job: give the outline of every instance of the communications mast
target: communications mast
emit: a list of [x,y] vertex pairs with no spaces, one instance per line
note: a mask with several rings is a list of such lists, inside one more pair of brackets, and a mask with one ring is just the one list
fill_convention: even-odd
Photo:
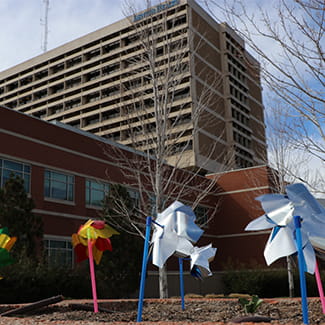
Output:
[[47,51],[48,39],[48,32],[49,34],[48,25],[48,20],[49,4],[49,0],[43,0],[44,6],[44,18],[41,19],[41,23],[44,27],[44,32],[42,44],[42,48],[43,52],[45,52]]

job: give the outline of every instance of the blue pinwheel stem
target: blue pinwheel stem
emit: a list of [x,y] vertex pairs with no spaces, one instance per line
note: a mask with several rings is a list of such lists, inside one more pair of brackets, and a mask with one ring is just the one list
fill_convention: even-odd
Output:
[[307,291],[306,287],[305,270],[305,261],[303,253],[303,247],[301,231],[301,217],[299,216],[294,216],[295,232],[295,237],[298,255],[299,277],[300,275],[300,285],[302,304],[303,323],[305,324],[309,324],[308,317],[308,312]]
[[141,322],[142,320],[142,316],[143,304],[145,287],[146,273],[148,257],[149,248],[150,240],[150,235],[152,219],[151,217],[147,217],[146,222],[146,227],[145,238],[143,254],[142,267],[140,285],[140,290],[139,294],[138,307],[137,322]]
[[182,310],[185,310],[185,306],[184,291],[184,284],[183,267],[183,258],[179,258],[179,268],[180,284],[180,288],[181,302],[181,306]]

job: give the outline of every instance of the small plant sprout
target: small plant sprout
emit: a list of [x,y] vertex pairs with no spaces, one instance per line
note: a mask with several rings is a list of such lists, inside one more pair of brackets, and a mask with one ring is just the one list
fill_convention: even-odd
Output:
[[255,313],[263,301],[263,300],[258,297],[257,295],[253,295],[250,300],[248,299],[243,297],[239,298],[238,302],[242,305],[246,314],[251,314]]

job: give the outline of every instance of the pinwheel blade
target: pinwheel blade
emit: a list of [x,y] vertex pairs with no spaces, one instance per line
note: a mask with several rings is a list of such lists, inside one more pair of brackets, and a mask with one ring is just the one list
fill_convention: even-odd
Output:
[[295,211],[295,215],[299,215],[303,218],[307,216],[313,216],[317,219],[314,221],[319,221],[323,223],[325,222],[325,209],[315,198],[308,190],[303,184],[298,183],[298,184],[287,185],[286,189],[289,199],[293,202]]
[[303,252],[305,263],[305,271],[311,274],[314,274],[316,265],[316,257],[314,249],[311,243],[310,244],[309,240],[303,248]]
[[191,269],[195,267],[195,266],[199,268],[202,277],[206,277],[211,275],[211,272],[209,267],[209,263],[214,259],[216,252],[217,248],[213,248],[211,244],[208,245],[203,247],[194,247],[194,251],[191,255]]
[[191,242],[184,238],[179,238],[177,247],[176,248],[176,255],[183,258],[189,256],[190,256],[194,249],[194,248]]
[[[277,229],[273,229],[264,251],[264,255],[267,265],[271,264],[282,257],[289,256],[296,252],[296,246],[293,237],[292,229],[286,227],[282,227]],[[273,234],[277,231],[276,235]]]
[[157,240],[153,242],[152,261],[153,264],[160,268],[164,265],[168,258],[174,254],[177,246],[178,240],[177,234],[176,234],[172,232],[165,232],[162,238]]
[[178,237],[175,231],[174,232],[175,226],[175,222],[173,214],[169,213],[170,214],[162,214],[158,216],[154,224],[155,229],[152,238],[153,249],[152,254],[152,263],[160,268],[164,265],[167,259],[172,255],[173,255],[176,249],[178,241]]
[[197,242],[203,233],[203,230],[194,223],[195,219],[193,219],[182,211],[176,211],[177,227],[177,233],[179,236],[187,238],[189,240],[194,243]]
[[[316,249],[321,250],[325,253],[325,238],[323,237],[312,236],[310,237],[309,238],[312,244]],[[325,255],[324,256],[325,258]]]
[[0,228],[0,266],[5,266],[13,263],[14,261],[9,252],[15,243],[17,239],[16,237],[10,237],[9,231],[7,227],[3,227],[5,228]]
[[253,220],[247,225],[245,229],[246,231],[263,230],[271,228],[272,228],[277,225],[268,219],[266,215],[263,215]]
[[177,200],[161,213],[160,213],[155,221],[159,224],[165,226],[167,222],[172,224],[173,229],[177,234],[178,236],[186,238],[192,242],[196,242],[200,238],[203,233],[203,230],[195,224],[196,217],[191,207],[185,205],[178,201]]
[[94,221],[90,219],[84,225],[79,228],[78,235],[84,239],[88,239],[88,234],[92,239],[96,239],[99,237],[104,238],[108,238],[115,234],[118,235],[119,233],[114,229],[105,223],[103,227],[103,225],[102,220],[98,221],[96,220]]
[[5,266],[13,263],[14,261],[14,260],[11,256],[9,252],[9,251],[4,248],[0,248],[0,266]]
[[261,202],[262,207],[266,214],[276,225],[283,226],[287,225],[292,219],[293,215],[293,206],[291,202],[284,195],[278,194],[268,194],[257,197],[256,200]]

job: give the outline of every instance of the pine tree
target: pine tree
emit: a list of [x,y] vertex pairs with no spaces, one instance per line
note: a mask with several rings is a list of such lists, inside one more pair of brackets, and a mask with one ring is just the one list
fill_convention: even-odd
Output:
[[143,242],[139,237],[132,235],[133,230],[129,220],[125,217],[126,220],[119,225],[116,221],[122,221],[121,213],[123,216],[137,214],[136,203],[132,199],[129,194],[126,187],[118,184],[111,184],[109,192],[103,201],[102,217],[108,224],[120,232],[120,234],[111,238],[113,248],[113,252],[105,252],[100,264],[97,268],[97,275],[100,279],[104,280],[98,291],[99,296],[107,298],[107,297],[118,298],[126,297],[130,294],[135,292],[138,287],[141,268]]
[[33,214],[32,211],[35,206],[33,200],[29,198],[24,188],[24,181],[18,176],[11,174],[4,187],[0,189],[0,227],[8,227],[11,235],[17,237],[17,241],[13,249],[14,255],[21,257],[22,255],[33,258],[36,257],[37,246],[36,243],[37,239],[41,238],[43,234],[43,225],[41,217]]

